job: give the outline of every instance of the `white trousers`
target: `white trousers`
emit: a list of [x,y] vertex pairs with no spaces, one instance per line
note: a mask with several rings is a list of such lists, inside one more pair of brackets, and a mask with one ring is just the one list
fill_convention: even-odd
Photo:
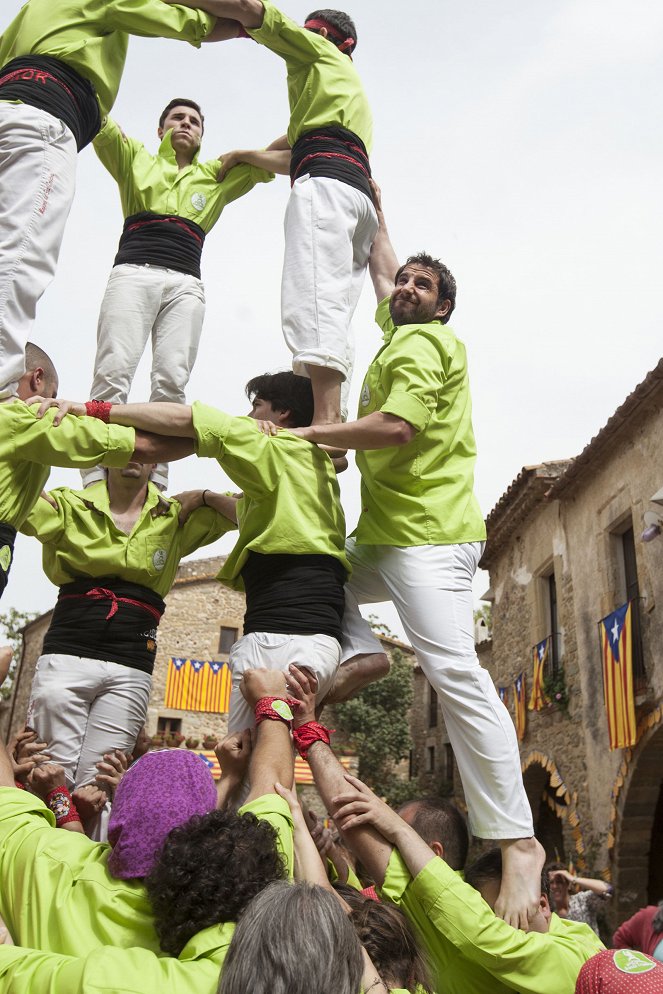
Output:
[[130,752],[134,747],[138,733],[145,722],[151,686],[151,676],[139,670],[113,662],[62,654],[46,654],[39,657],[33,680],[26,724],[36,730],[41,740],[46,742],[53,761],[63,766],[69,784],[74,788],[93,782],[97,773],[96,764],[106,752],[116,749]]
[[351,538],[346,548],[353,571],[346,588],[346,609],[344,619],[342,656],[344,662],[358,654],[384,651],[356,605],[392,600],[420,665],[438,698],[463,785],[472,833],[480,838],[499,839],[528,837],[534,835],[531,809],[523,785],[517,739],[512,719],[500,700],[489,674],[481,666],[475,651],[472,582],[482,551],[482,543],[436,546],[395,547],[385,546],[357,546]]
[[[100,310],[93,381],[90,396],[94,399],[118,403],[126,402],[136,370],[149,338],[152,342],[151,401],[185,403],[185,391],[198,351],[205,310],[204,284],[193,276],[162,267],[147,265],[122,264],[112,269]],[[167,485],[167,465],[159,464],[152,476],[153,481],[164,489]],[[82,474],[85,485],[105,477],[104,469],[97,467]]]
[[77,149],[73,134],[60,120],[32,106],[0,101],[0,400],[15,392],[18,381],[25,372],[24,351],[35,316],[37,303],[54,276],[65,226],[74,196]]
[[325,366],[341,372],[349,386],[354,358],[354,346],[351,338],[350,323],[361,293],[371,246],[378,228],[377,216],[371,200],[362,192],[342,182],[329,178],[304,175],[293,184],[285,216],[285,245],[281,300],[282,324],[286,343],[293,354],[293,371],[306,376],[306,364]]
[[251,633],[244,636],[233,645],[229,658],[232,675],[232,686],[229,711],[228,732],[233,733],[255,725],[253,709],[247,704],[238,687],[245,671],[257,668],[286,671],[291,663],[312,671],[318,680],[317,699],[322,699],[330,690],[340,664],[340,646],[338,640],[326,635],[294,635],[270,633]]

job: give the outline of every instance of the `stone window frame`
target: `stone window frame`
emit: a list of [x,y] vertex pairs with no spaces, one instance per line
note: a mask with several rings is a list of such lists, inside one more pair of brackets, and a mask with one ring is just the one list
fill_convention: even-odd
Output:
[[[218,655],[224,657],[228,657],[233,644],[240,638],[240,628],[235,621],[225,619],[221,621],[219,628],[219,634]],[[225,642],[227,648],[224,648],[224,634],[227,632],[234,632],[235,636],[231,643]]]
[[[530,645],[535,646],[544,639],[552,636],[552,652],[549,652],[549,662],[548,671],[551,675],[564,667],[564,627],[562,617],[562,604],[560,593],[562,586],[562,557],[551,554],[533,571],[533,589],[534,597],[533,628]],[[553,615],[550,588],[550,579],[554,580],[556,600],[557,632],[553,632]]]

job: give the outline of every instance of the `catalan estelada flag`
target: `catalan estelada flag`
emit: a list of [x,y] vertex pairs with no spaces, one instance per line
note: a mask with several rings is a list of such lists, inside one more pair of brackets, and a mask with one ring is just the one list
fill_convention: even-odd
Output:
[[522,741],[525,737],[526,733],[527,710],[526,701],[526,682],[525,673],[521,672],[514,682],[515,714],[515,723],[518,741]]
[[215,781],[219,781],[221,774],[221,770],[216,753],[212,750],[193,750],[195,754],[203,760],[210,770]]
[[215,661],[204,661],[171,657],[168,664],[164,706],[175,709],[220,713],[228,713],[232,680],[230,669],[226,663]]
[[549,636],[533,647],[533,684],[532,691],[528,707],[532,710],[540,711],[546,705],[550,703],[544,692],[543,687],[544,670],[548,659],[550,639]]
[[601,620],[599,624],[602,650],[604,697],[607,716],[610,749],[626,748],[636,744],[636,728],[632,657],[632,616],[631,603],[629,602]]
[[503,704],[508,708],[508,687],[504,686],[498,686],[497,689],[499,697]]

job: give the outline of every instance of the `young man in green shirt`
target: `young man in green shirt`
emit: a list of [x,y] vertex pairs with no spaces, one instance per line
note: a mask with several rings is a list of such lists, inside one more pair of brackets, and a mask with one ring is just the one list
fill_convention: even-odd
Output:
[[[71,789],[94,782],[99,756],[117,749],[130,753],[146,718],[157,646],[158,628],[181,558],[216,540],[232,526],[228,519],[211,508],[199,508],[181,526],[178,519],[181,507],[178,499],[165,499],[149,478],[153,465],[130,462],[124,467],[109,469],[108,478],[79,492],[62,486],[37,501],[20,530],[42,542],[44,573],[60,590],[35,671],[26,721],[48,745],[53,761],[64,767]],[[93,824],[92,838],[105,838],[106,814]]]
[[39,299],[54,275],[63,234],[74,193],[77,152],[93,139],[116,97],[126,57],[129,35],[177,38],[198,46],[203,41],[220,41],[224,33],[207,14],[165,5],[158,0],[137,0],[129,5],[122,0],[28,0],[0,38],[0,300],[0,399],[11,395],[24,371],[24,351]]
[[[251,793],[238,814],[217,811],[197,818],[189,831],[185,825],[170,834],[145,885],[140,881],[121,881],[110,876],[106,867],[110,846],[89,841],[84,835],[54,829],[54,816],[39,799],[14,788],[11,763],[5,749],[0,747],[0,911],[17,946],[0,946],[0,993],[7,994],[120,994],[167,991],[171,994],[214,994],[237,917],[251,898],[273,880],[293,877],[293,824],[288,803],[274,791],[275,782],[292,783],[293,763],[289,726],[274,713],[274,720],[264,720],[257,730],[250,764]],[[243,687],[249,705],[269,710],[269,701],[286,696],[283,675],[256,671],[248,674]],[[249,849],[239,856],[243,844]]]
[[[237,732],[253,722],[238,690],[243,672],[259,665],[284,671],[293,662],[306,667],[316,675],[321,700],[333,686],[340,660],[340,639],[348,565],[345,554],[345,523],[335,469],[327,453],[303,441],[293,433],[294,426],[310,423],[313,405],[310,381],[289,371],[255,377],[246,387],[252,406],[249,417],[232,417],[199,401],[190,406],[164,403],[108,405],[110,423],[150,426],[166,434],[194,440],[197,456],[216,459],[244,495],[239,499],[206,490],[192,493],[184,512],[206,503],[239,525],[239,538],[217,578],[232,588],[246,591],[247,606],[243,636],[232,649],[230,660],[234,675],[228,730]],[[267,420],[284,428],[275,437],[261,431],[261,423]],[[61,408],[82,415],[86,406],[62,401]]]
[[341,421],[341,410],[346,404],[354,356],[349,326],[362,289],[371,244],[378,226],[369,184],[372,117],[364,89],[352,59],[358,38],[353,20],[341,10],[323,9],[310,13],[301,27],[285,15],[269,0],[183,0],[190,6],[203,9],[221,18],[235,19],[235,35],[246,34],[281,57],[286,63],[290,121],[281,146],[293,148],[290,169],[292,189],[285,217],[285,248],[281,302],[283,334],[293,356],[293,370],[311,377],[315,399],[314,423]]
[[[258,165],[237,164],[218,179],[223,160],[198,160],[205,121],[199,104],[187,98],[174,98],[160,115],[157,133],[161,143],[155,156],[140,142],[126,136],[109,117],[93,142],[96,154],[118,184],[125,224],[100,311],[91,398],[126,403],[135,372],[148,339],[152,341],[151,401],[185,402],[185,391],[197,354],[205,310],[205,297],[201,274],[201,257],[205,239],[227,205],[250,191],[256,183],[269,182],[275,172],[288,173],[289,151],[259,150],[249,154]],[[167,466],[157,466],[151,479],[164,491],[167,487]],[[83,473],[84,486],[103,478],[102,469]]]
[[535,914],[539,898],[539,845],[534,836],[531,810],[523,784],[514,724],[474,651],[472,580],[483,550],[486,529],[473,490],[476,453],[465,347],[446,325],[455,303],[456,281],[445,266],[424,253],[399,266],[391,244],[375,187],[380,227],[374,243],[369,266],[378,302],[376,319],[383,332],[383,343],[367,372],[361,392],[357,420],[343,424],[317,425],[293,430],[300,438],[342,449],[355,448],[361,476],[362,509],[357,527],[347,546],[352,572],[347,591],[342,664],[334,697],[343,700],[345,674],[353,692],[362,684],[362,672],[383,651],[356,605],[392,600],[426,677],[437,694],[464,787],[472,834],[499,841],[505,855],[503,890],[496,908],[506,921],[526,928],[528,914]]

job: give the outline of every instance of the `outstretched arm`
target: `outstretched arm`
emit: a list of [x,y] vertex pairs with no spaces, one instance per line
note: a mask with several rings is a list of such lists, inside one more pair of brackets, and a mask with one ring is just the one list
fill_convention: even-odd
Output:
[[[327,810],[334,813],[334,798],[347,790],[346,772],[330,747],[322,741],[316,741],[309,747],[307,759],[312,771],[317,788]],[[382,884],[392,851],[392,845],[368,824],[361,824],[348,832],[342,829],[345,843],[358,857],[378,884]],[[315,693],[308,674],[291,664],[288,675],[288,686],[293,696],[300,701],[300,707],[295,715],[294,728],[315,720]]]
[[[112,404],[108,417],[109,423],[131,427],[149,433],[195,439],[191,406],[167,402],[160,403]],[[37,415],[40,419],[50,408],[58,408],[53,418],[53,427],[59,425],[67,413],[81,418],[87,414],[85,403],[77,402],[61,399],[35,397],[29,399],[28,404],[41,403]]]
[[376,411],[357,421],[334,424],[316,424],[300,428],[287,429],[292,433],[311,442],[346,449],[369,450],[400,446],[409,443],[416,434],[416,429],[404,419],[381,411]]
[[274,173],[285,175],[289,174],[291,154],[290,149],[275,149],[269,148],[256,150],[235,150],[225,153],[219,157],[221,164],[217,177],[218,182],[222,182],[233,167],[240,164],[245,164]]
[[370,182],[379,223],[378,230],[371,249],[369,260],[369,270],[375,291],[378,303],[391,294],[399,266],[397,257],[391,243],[382,208],[380,189],[372,179]]
[[[262,720],[255,731],[255,740],[249,768],[249,775],[251,790],[246,803],[270,793],[276,793],[275,783],[291,786],[294,776],[294,765],[289,727],[283,720]],[[240,686],[245,699],[253,708],[262,697],[286,697],[285,675],[281,672],[255,669],[245,672]]]
[[218,18],[226,18],[239,22],[245,29],[256,29],[262,25],[264,14],[264,8],[261,0],[167,0],[167,2],[196,9],[203,10]]

